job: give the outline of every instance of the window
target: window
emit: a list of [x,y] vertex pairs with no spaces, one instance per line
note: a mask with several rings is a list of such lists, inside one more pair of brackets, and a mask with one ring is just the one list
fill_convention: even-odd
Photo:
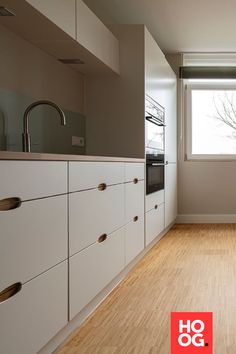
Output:
[[192,160],[197,159],[236,159],[236,82],[232,84],[232,82],[223,84],[218,82],[216,83],[203,82],[199,83],[189,80],[186,86],[186,106],[187,128],[186,134],[187,148],[187,158]]

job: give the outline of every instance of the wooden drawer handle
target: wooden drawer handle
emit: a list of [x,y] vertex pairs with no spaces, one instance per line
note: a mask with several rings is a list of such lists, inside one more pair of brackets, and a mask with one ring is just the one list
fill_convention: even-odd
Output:
[[7,300],[12,297],[19,292],[22,288],[22,284],[19,282],[8,287],[2,291],[0,293],[0,303],[1,303]]
[[134,178],[133,181],[134,184],[137,184],[138,182],[138,178]]
[[102,183],[98,185],[98,189],[99,191],[103,191],[106,190],[107,186],[107,184],[106,183]]
[[158,205],[155,205],[154,209],[155,207],[156,211],[158,209]]
[[8,199],[4,199],[0,200],[0,211],[6,211],[15,209],[20,207],[22,203],[21,199],[19,198],[6,198]]
[[134,222],[137,222],[138,220],[138,216],[135,216],[133,219]]
[[100,243],[104,242],[107,238],[107,234],[105,234],[101,235],[98,239],[98,243]]

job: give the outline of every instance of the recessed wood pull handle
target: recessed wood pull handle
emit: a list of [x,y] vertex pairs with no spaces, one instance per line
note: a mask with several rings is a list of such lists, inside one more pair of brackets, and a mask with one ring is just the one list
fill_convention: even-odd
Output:
[[105,234],[101,235],[98,239],[98,243],[100,243],[104,242],[107,238],[107,234]]
[[133,219],[134,222],[137,222],[138,220],[138,216],[135,216]]
[[157,209],[158,209],[158,205],[155,205],[154,208]]
[[20,198],[6,198],[8,199],[4,199],[0,200],[0,211],[6,211],[18,208],[21,206],[22,202]]
[[133,181],[134,184],[137,184],[138,182],[138,178],[134,178]]
[[1,303],[7,300],[12,297],[20,291],[22,287],[22,284],[19,282],[8,287],[2,291],[0,293],[0,303]]
[[106,183],[102,183],[98,185],[98,189],[99,191],[103,191],[107,188],[107,184]]

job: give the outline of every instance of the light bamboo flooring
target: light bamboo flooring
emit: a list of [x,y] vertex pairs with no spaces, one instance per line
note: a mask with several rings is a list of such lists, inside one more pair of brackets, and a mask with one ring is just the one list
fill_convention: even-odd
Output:
[[214,331],[214,354],[236,354],[236,225],[217,225],[176,225],[146,256],[126,278],[101,305],[82,327],[75,332],[57,353],[58,354],[170,354],[170,324],[169,320],[171,311],[213,311]]

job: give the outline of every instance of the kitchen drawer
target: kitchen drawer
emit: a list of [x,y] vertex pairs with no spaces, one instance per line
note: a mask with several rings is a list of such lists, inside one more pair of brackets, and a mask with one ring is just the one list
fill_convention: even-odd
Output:
[[122,183],[124,182],[124,163],[108,162],[69,162],[69,190],[70,192],[89,189],[96,188],[102,184],[110,185]]
[[65,259],[68,253],[67,214],[67,195],[47,198],[22,203],[20,207],[16,209],[3,212],[0,212],[0,223],[1,227],[0,238],[0,288],[4,288],[10,284],[19,281],[24,283]]
[[164,203],[164,190],[160,190],[160,191],[155,192],[148,195],[146,195],[146,203],[145,210],[146,212],[150,210],[155,208],[156,204],[157,206],[159,205],[163,203]]
[[125,253],[126,265],[134,259],[144,248],[144,217],[142,216],[143,217],[134,218],[131,222],[126,225],[125,230]]
[[22,200],[26,200],[39,198],[49,196],[65,193],[67,192],[67,162],[38,161],[0,161],[1,180],[0,187],[0,199],[15,197],[21,198]]
[[66,261],[53,268],[49,271],[39,276],[22,286],[22,288],[17,294],[0,304],[0,352],[6,354],[35,354],[61,329],[67,324],[68,314],[68,289],[67,285],[68,279],[68,262]]
[[125,224],[124,215],[124,184],[118,184],[120,185],[109,186],[103,192],[96,189],[69,194],[69,239],[70,255],[72,255],[86,247],[97,241],[102,234],[109,234]]
[[160,205],[159,205],[157,209],[153,209],[146,213],[146,245],[147,245],[157,237],[164,229],[164,203]]
[[124,241],[124,229],[121,229],[108,236],[106,240],[100,243],[93,244],[93,245],[70,258],[69,262],[70,276],[69,280],[70,298],[70,320],[78,313],[103,289],[125,266]]
[[125,163],[125,182],[129,182],[135,180],[133,179],[143,180],[144,178],[144,170],[145,164],[143,163]]
[[125,212],[126,222],[128,222],[132,220],[134,216],[140,216],[144,214],[144,181],[138,181],[138,183],[132,183],[134,182],[126,183],[125,186]]

